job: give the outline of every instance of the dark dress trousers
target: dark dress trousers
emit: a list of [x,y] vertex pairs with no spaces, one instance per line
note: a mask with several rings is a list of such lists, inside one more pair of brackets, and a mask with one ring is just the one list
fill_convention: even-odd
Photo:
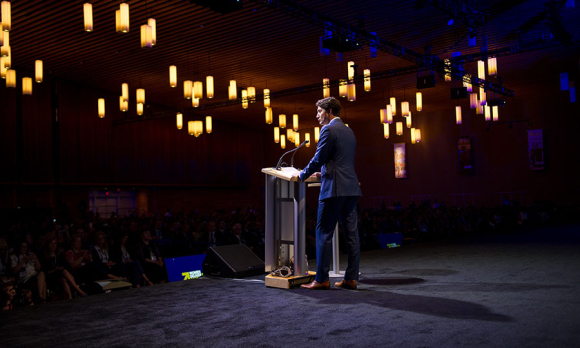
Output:
[[348,264],[344,279],[358,281],[360,248],[357,223],[357,198],[362,195],[357,176],[354,169],[354,162],[356,150],[356,139],[352,130],[344,124],[340,118],[335,118],[327,125],[322,127],[316,153],[304,170],[300,174],[300,179],[303,181],[317,171],[321,170],[321,183],[316,230],[316,243],[317,267],[316,282],[323,282],[329,279],[330,260],[332,253],[332,239],[337,220],[341,218],[347,242]]

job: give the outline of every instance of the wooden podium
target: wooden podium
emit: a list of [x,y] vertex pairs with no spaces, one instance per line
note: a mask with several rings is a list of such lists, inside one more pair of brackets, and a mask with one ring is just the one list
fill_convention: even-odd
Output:
[[265,272],[271,272],[290,263],[292,257],[294,261],[294,273],[291,278],[266,276],[266,286],[282,288],[287,288],[311,281],[314,277],[314,272],[308,273],[307,261],[305,254],[305,228],[306,212],[305,191],[306,183],[320,181],[316,177],[310,177],[304,183],[292,175],[300,173],[298,169],[291,167],[284,167],[280,169],[272,168],[263,168],[262,172],[266,174],[265,187]]

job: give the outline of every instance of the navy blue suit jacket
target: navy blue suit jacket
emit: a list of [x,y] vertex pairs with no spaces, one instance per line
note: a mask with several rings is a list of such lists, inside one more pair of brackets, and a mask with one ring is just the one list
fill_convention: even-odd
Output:
[[362,196],[357,176],[354,169],[354,162],[356,150],[356,139],[352,130],[344,124],[340,118],[335,118],[327,125],[322,127],[316,152],[314,156],[304,170],[301,171],[300,178],[303,181],[317,171],[321,170],[321,188],[319,200],[323,200],[330,197],[353,196]]

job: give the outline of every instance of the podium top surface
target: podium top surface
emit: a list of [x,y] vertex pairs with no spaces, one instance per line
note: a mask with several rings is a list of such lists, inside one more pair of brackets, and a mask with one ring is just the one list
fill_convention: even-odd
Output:
[[[288,181],[293,182],[299,182],[299,177],[293,177],[294,174],[298,174],[301,172],[297,168],[291,167],[283,167],[279,170],[272,167],[264,168],[260,172]],[[320,182],[320,179],[316,177],[309,177],[303,182],[309,183],[313,183]]]

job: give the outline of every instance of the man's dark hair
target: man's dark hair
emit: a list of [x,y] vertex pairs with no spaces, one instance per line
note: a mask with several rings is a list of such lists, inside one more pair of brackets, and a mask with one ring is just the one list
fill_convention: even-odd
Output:
[[332,114],[336,117],[340,117],[341,109],[341,105],[339,101],[333,97],[328,97],[317,101],[316,106],[319,107],[323,108],[326,112],[330,113],[332,110]]

